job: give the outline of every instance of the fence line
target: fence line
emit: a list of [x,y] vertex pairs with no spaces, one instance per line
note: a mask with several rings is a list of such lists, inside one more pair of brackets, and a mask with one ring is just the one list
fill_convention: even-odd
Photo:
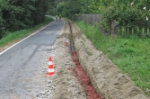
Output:
[[[134,34],[140,36],[146,36],[150,37],[150,28],[149,23],[148,25],[145,20],[145,22],[140,22],[138,23],[134,26],[128,26],[125,24],[124,24],[120,26],[121,25],[116,25],[115,19],[114,21],[113,19],[110,26],[110,30],[106,30],[102,28],[99,26],[101,22],[101,19],[102,15],[98,14],[83,14],[79,16],[73,16],[73,19],[76,20],[83,20],[87,23],[92,25],[96,27],[99,27],[101,31],[105,34],[111,35],[110,34],[125,35],[129,35]],[[124,21],[123,23],[125,23]]]
[[96,27],[97,27],[99,22],[100,22],[100,19],[101,15],[99,14],[83,14],[79,16],[73,16],[73,19],[78,20],[84,20],[86,23],[91,24]]

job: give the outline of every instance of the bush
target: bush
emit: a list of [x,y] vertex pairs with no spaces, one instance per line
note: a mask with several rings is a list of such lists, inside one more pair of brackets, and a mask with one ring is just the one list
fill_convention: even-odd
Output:
[[[122,26],[134,27],[137,26],[145,26],[145,24],[150,24],[150,22],[145,18],[149,18],[150,17],[149,8],[147,11],[146,9],[144,10],[142,6],[145,3],[143,2],[135,3],[127,1],[119,2],[121,1],[115,1],[117,2],[113,2],[106,10],[103,15],[102,22],[102,27],[109,31],[110,30],[111,22],[115,20],[117,25],[121,27]],[[147,2],[149,2],[148,0]]]

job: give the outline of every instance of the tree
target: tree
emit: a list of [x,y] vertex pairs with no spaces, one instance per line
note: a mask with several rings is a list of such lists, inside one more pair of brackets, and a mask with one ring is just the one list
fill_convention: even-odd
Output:
[[17,0],[0,0],[0,39],[3,35],[7,34],[7,31],[14,31],[19,30],[24,28],[28,28],[40,23],[44,20],[44,16],[49,7],[50,1],[52,0],[23,0],[25,1]]

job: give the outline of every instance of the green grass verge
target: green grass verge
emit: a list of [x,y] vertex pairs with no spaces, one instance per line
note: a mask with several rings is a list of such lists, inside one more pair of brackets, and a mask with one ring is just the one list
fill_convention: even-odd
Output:
[[99,50],[103,51],[103,53],[115,63],[122,71],[124,73],[131,77],[135,84],[136,85],[142,88],[146,94],[150,96],[150,45],[150,39],[148,38],[140,38],[136,36],[123,37],[119,36],[108,36],[101,34],[98,28],[94,28],[94,27],[90,25],[87,25],[82,21],[79,22],[76,22],[88,39],[90,39],[94,46]]
[[24,29],[19,31],[8,33],[8,35],[7,35],[0,40],[0,47],[4,46],[9,43],[15,40],[21,39],[21,38],[25,37],[36,30],[45,25],[52,21],[53,21],[53,19],[49,17],[45,17],[45,21],[44,19],[43,23],[40,24],[35,26],[28,29]]

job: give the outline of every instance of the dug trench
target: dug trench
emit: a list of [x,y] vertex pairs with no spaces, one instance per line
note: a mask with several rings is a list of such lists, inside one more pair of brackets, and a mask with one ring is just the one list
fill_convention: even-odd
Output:
[[[122,71],[101,52],[95,49],[95,48],[92,44],[81,31],[78,27],[74,22],[70,21],[70,27],[69,24],[68,25],[68,20],[64,19],[65,23],[62,33],[58,38],[56,41],[55,45],[56,45],[55,51],[56,53],[54,57],[55,75],[50,79],[54,82],[53,83],[56,88],[53,94],[55,95],[51,98],[54,99],[150,99],[150,97],[146,96],[142,90],[136,86],[135,86],[133,82],[129,77],[122,73]],[[78,74],[79,69],[87,74],[88,75],[84,75],[84,77],[88,77],[86,79],[81,77],[82,78],[79,77],[81,73]],[[90,81],[91,86],[88,86],[88,89],[93,90],[94,93],[90,92],[91,93],[86,92],[87,87],[85,87],[85,83],[89,82],[87,83],[89,84]],[[73,43],[75,48],[74,47],[74,51],[72,51],[72,47],[71,43]],[[71,25],[72,29],[72,35],[71,37],[70,30]],[[91,97],[90,93],[96,94]]]

